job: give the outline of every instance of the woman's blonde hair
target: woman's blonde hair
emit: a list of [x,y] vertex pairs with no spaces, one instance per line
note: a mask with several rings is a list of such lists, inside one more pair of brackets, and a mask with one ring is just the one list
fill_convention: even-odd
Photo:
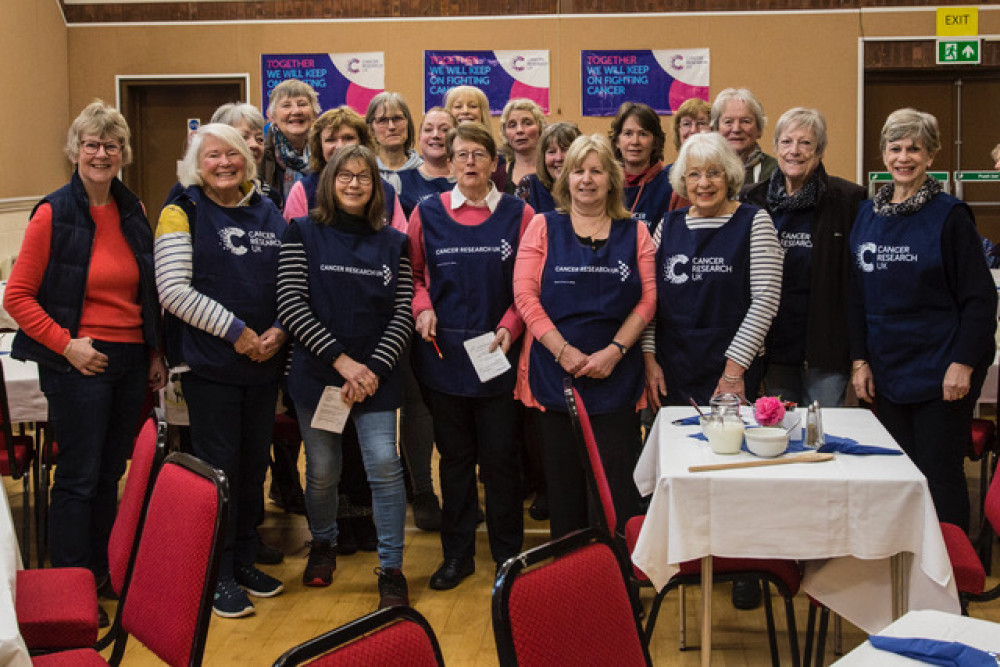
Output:
[[474,86],[463,85],[453,87],[446,92],[443,101],[443,106],[450,111],[453,104],[458,97],[466,95],[474,97],[479,105],[481,117],[481,122],[492,135],[493,131],[489,102],[487,97],[482,90]]
[[310,130],[308,144],[310,153],[309,166],[312,173],[320,174],[326,164],[326,160],[323,155],[322,144],[322,135],[324,130],[331,128],[335,132],[344,126],[350,127],[358,136],[360,145],[365,146],[374,151],[376,147],[367,124],[362,116],[349,107],[344,105],[325,112],[317,119]]
[[132,160],[132,150],[130,144],[130,131],[124,116],[117,110],[99,99],[95,99],[92,103],[88,104],[73,121],[67,133],[67,142],[64,149],[67,156],[75,165],[78,161],[82,134],[89,134],[99,137],[105,137],[121,145],[122,166],[130,164]]
[[573,171],[580,167],[590,154],[596,154],[603,168],[609,177],[609,190],[605,204],[605,213],[613,219],[631,218],[631,214],[622,203],[624,180],[624,172],[617,160],[608,137],[600,134],[582,135],[573,141],[567,152],[562,170],[552,189],[553,198],[561,210],[569,212],[572,206],[572,201],[569,189],[569,178]]
[[514,161],[514,152],[508,141],[506,133],[506,125],[512,112],[516,110],[525,111],[530,113],[534,119],[539,131],[539,136],[543,132],[546,126],[546,118],[542,109],[539,105],[530,99],[521,98],[509,100],[503,109],[500,120],[501,128],[501,136],[499,146],[500,152],[504,154],[509,161]]

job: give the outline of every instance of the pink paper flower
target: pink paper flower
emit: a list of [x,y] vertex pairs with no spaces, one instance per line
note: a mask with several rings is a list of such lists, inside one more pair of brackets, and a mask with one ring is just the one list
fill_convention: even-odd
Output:
[[776,397],[762,397],[756,400],[754,407],[754,415],[757,422],[762,426],[773,426],[779,424],[783,419],[785,415],[785,408],[780,399]]

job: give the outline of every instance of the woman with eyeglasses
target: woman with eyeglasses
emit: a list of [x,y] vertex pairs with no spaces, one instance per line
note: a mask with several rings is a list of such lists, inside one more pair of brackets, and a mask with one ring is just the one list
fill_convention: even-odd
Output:
[[534,212],[520,199],[498,192],[490,177],[496,167],[497,146],[486,128],[479,123],[463,123],[447,134],[446,147],[456,181],[455,189],[423,200],[412,214],[409,230],[415,292],[413,308],[419,340],[414,341],[412,354],[415,372],[433,417],[435,437],[440,454],[440,477],[443,501],[441,534],[444,562],[430,578],[431,589],[452,589],[475,571],[475,539],[478,499],[476,477],[477,462],[485,491],[486,521],[492,558],[497,565],[521,551],[523,532],[521,480],[514,434],[515,408],[513,400],[514,364],[499,376],[482,382],[473,366],[464,342],[484,335],[489,337],[489,350],[511,355],[512,344],[523,332],[523,322],[514,305],[512,286],[513,265],[520,239]]
[[[12,357],[38,362],[40,385],[48,400],[50,421],[60,449],[51,494],[49,533],[50,560],[53,566],[90,568],[99,585],[108,577],[107,543],[116,514],[118,485],[142,417],[140,412],[148,391],[163,388],[167,377],[162,355],[159,306],[153,273],[153,237],[141,201],[116,178],[121,167],[131,161],[130,132],[123,115],[98,99],[82,111],[69,128],[65,152],[75,167],[69,184],[44,197],[34,209],[4,295],[4,306],[20,327],[13,344]],[[102,624],[107,625],[107,615],[99,609]]]
[[393,92],[384,92],[373,97],[368,107],[365,118],[378,149],[378,165],[382,176],[397,189],[400,185],[398,173],[417,168],[422,164],[422,159],[414,148],[416,138],[413,118],[408,106],[401,94]]
[[407,585],[402,570],[406,497],[397,445],[396,410],[402,405],[402,377],[398,363],[412,332],[413,321],[410,306],[413,290],[406,236],[387,225],[375,153],[365,147],[352,145],[339,149],[321,173],[316,206],[307,218],[293,219],[283,237],[278,268],[278,313],[295,340],[288,386],[298,414],[306,453],[306,499],[312,540],[303,579],[305,586],[329,586],[336,565],[334,548],[338,540],[338,488],[341,477],[341,433],[313,425],[313,417],[322,406],[326,387],[340,388],[335,400],[348,410],[356,429],[371,492],[380,565],[377,570],[380,607],[408,605]]

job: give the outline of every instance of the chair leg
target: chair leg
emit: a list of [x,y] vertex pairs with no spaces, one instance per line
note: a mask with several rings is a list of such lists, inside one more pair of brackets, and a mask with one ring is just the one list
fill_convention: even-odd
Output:
[[655,625],[660,607],[665,596],[664,592],[657,592],[654,596],[650,609],[645,628],[645,633],[647,644],[651,641],[652,635],[655,629]]
[[[683,651],[687,649],[686,636],[686,586],[680,584],[679,589],[679,650]],[[651,637],[651,626],[647,623],[647,639]],[[650,623],[654,622],[655,616],[650,617]]]
[[816,605],[810,602],[808,610],[805,643],[803,651],[803,663],[804,667],[810,667],[811,663],[815,628],[816,618]]
[[801,663],[801,656],[799,650],[797,629],[794,610],[793,599],[791,596],[787,597],[783,597],[785,605],[787,629],[789,637],[789,645],[792,658],[792,663],[793,667],[800,667]]
[[[830,612],[829,608],[824,605],[820,615],[820,622],[819,631],[816,648],[816,667],[823,667],[826,639]],[[839,615],[835,622],[835,629],[839,624]]]
[[30,548],[31,504],[31,500],[29,484],[29,475],[27,471],[22,472],[23,491],[22,514],[22,538],[20,544],[22,562],[25,567],[30,567]]
[[842,620],[840,616],[834,613],[834,651],[836,656],[842,656],[844,652],[843,647]]
[[766,621],[769,645],[773,667],[779,667],[780,661],[777,644],[776,633],[774,622],[772,604],[770,594],[770,583],[764,579],[761,583],[762,587],[762,593],[765,610]]

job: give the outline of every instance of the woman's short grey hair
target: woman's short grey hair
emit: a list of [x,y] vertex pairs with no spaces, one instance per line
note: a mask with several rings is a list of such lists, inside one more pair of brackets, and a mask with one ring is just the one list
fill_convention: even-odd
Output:
[[87,134],[107,139],[121,144],[122,166],[129,165],[132,160],[132,150],[130,144],[130,130],[124,117],[118,110],[99,99],[95,99],[92,103],[86,106],[74,120],[67,133],[67,142],[64,149],[65,153],[74,164],[78,162],[81,136]]
[[742,161],[724,138],[719,133],[700,133],[689,137],[682,147],[679,155],[670,172],[670,181],[675,191],[689,199],[686,187],[686,175],[692,167],[702,165],[719,167],[725,173],[728,199],[735,199],[743,184],[745,176],[745,169]]
[[788,110],[780,117],[775,127],[774,140],[775,149],[778,148],[780,138],[787,132],[797,128],[801,128],[811,131],[815,138],[817,154],[823,155],[827,144],[826,120],[819,110],[797,107]]
[[399,93],[386,91],[376,95],[371,99],[366,112],[365,121],[371,129],[379,113],[387,113],[391,107],[398,108],[405,118],[407,129],[407,135],[404,146],[406,151],[411,150],[415,143],[415,126],[412,114],[403,96]]
[[888,143],[906,139],[910,139],[924,148],[933,156],[941,147],[939,128],[937,119],[931,114],[911,108],[902,108],[891,113],[887,118],[881,131],[880,140],[880,151],[884,152]]
[[286,79],[273,88],[269,95],[269,102],[267,113],[268,117],[273,117],[277,103],[286,98],[305,97],[309,100],[316,116],[320,114],[321,110],[316,91],[308,84],[297,79]]
[[727,88],[720,92],[712,105],[710,121],[712,131],[718,131],[721,117],[727,105],[734,101],[740,101],[745,104],[754,116],[758,131],[762,132],[766,126],[767,120],[762,104],[750,90],[743,88]]
[[251,153],[245,141],[239,131],[229,125],[221,123],[210,123],[200,127],[192,137],[178,170],[179,180],[184,187],[189,187],[193,185],[204,186],[204,180],[200,172],[200,165],[201,149],[206,137],[213,136],[239,151],[245,161],[245,180],[252,180],[256,175],[256,166]]
[[266,125],[266,121],[263,115],[254,105],[244,102],[230,102],[218,107],[211,117],[210,123],[221,123],[236,127],[244,122],[254,130],[263,131]]

